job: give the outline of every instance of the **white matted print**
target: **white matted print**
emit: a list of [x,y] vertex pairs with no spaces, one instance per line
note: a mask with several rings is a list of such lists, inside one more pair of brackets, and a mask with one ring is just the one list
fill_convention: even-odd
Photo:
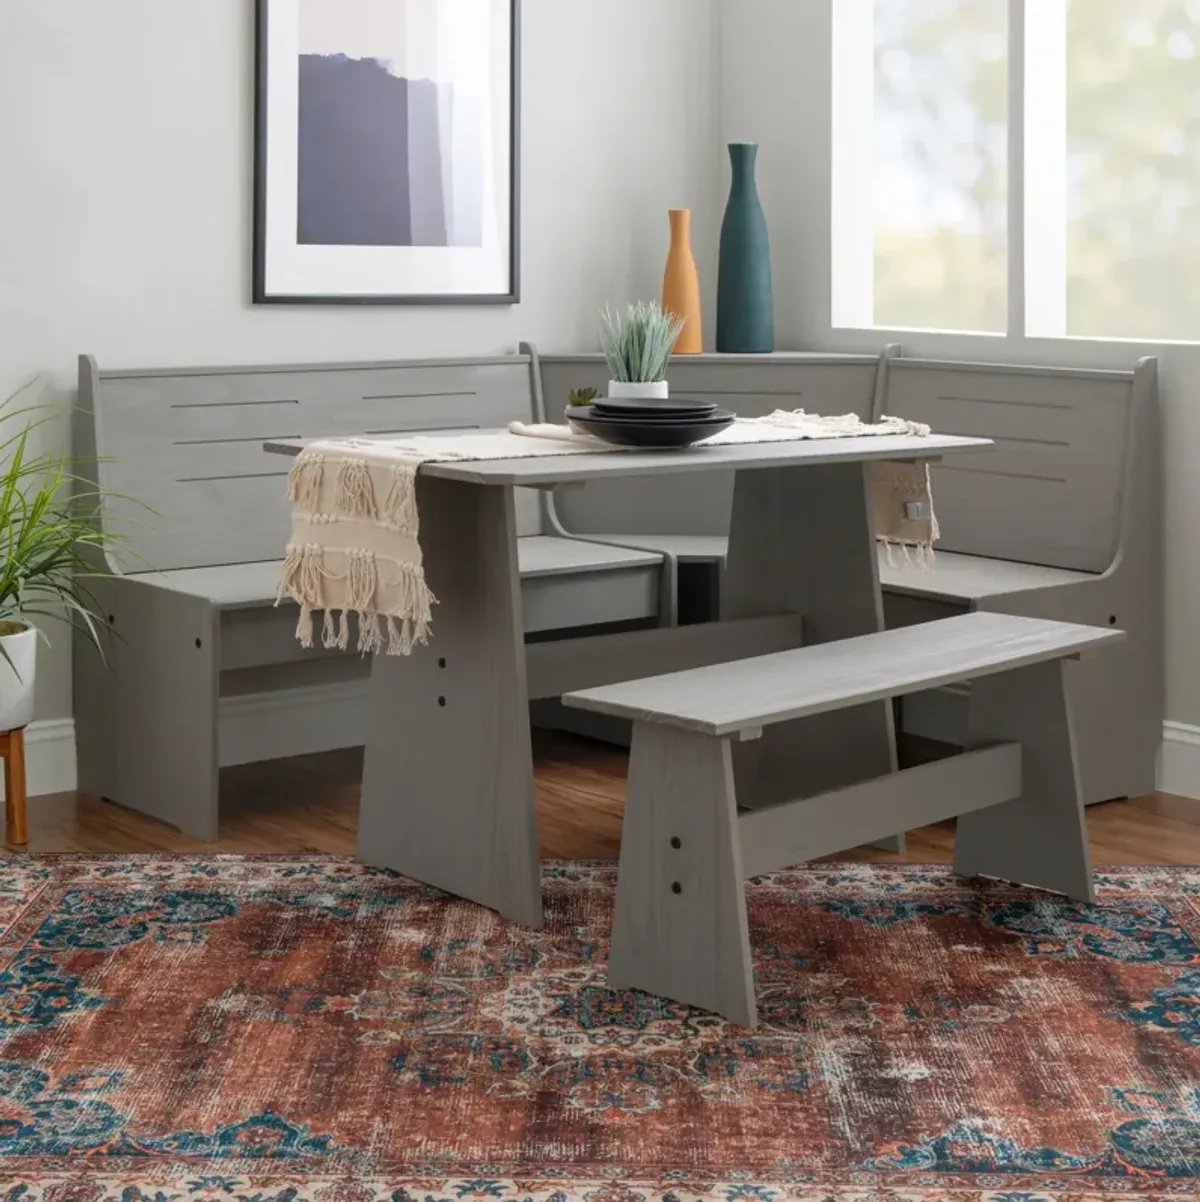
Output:
[[360,303],[515,302],[518,297],[517,181],[519,106],[519,0],[259,0],[254,301],[258,302]]

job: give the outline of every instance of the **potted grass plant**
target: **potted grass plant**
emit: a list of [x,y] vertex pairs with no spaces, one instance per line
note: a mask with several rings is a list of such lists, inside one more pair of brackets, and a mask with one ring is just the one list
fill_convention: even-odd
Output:
[[81,628],[101,652],[101,617],[86,584],[106,546],[115,545],[119,540],[104,533],[98,519],[101,495],[81,473],[83,462],[62,449],[47,451],[36,448],[61,434],[63,407],[39,404],[20,406],[17,402],[27,388],[0,404],[0,732],[27,727],[33,716],[38,644],[43,623],[58,622]]
[[670,394],[666,376],[672,351],[683,328],[683,321],[654,302],[637,302],[615,312],[606,308],[601,316],[601,345],[610,376],[608,391],[610,397],[649,399],[665,399]]

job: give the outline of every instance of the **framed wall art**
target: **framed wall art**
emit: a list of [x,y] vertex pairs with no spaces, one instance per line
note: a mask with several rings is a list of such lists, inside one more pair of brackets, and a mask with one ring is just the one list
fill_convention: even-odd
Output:
[[519,0],[258,0],[255,174],[254,302],[259,303],[376,304],[515,303],[519,297]]

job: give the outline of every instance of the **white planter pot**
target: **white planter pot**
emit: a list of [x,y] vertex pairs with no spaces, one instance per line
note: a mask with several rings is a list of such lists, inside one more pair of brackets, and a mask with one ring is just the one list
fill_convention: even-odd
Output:
[[669,384],[666,380],[655,382],[622,382],[609,380],[607,396],[615,398],[640,399],[667,399],[669,395]]
[[33,718],[38,634],[32,627],[18,633],[0,636],[0,643],[7,654],[7,659],[0,655],[0,731],[20,729],[29,725]]

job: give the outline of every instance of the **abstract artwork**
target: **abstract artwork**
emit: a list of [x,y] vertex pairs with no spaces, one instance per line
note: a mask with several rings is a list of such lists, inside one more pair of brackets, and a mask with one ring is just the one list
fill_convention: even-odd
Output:
[[519,0],[258,0],[258,50],[254,299],[256,303],[514,303],[518,297],[517,193],[518,187]]

